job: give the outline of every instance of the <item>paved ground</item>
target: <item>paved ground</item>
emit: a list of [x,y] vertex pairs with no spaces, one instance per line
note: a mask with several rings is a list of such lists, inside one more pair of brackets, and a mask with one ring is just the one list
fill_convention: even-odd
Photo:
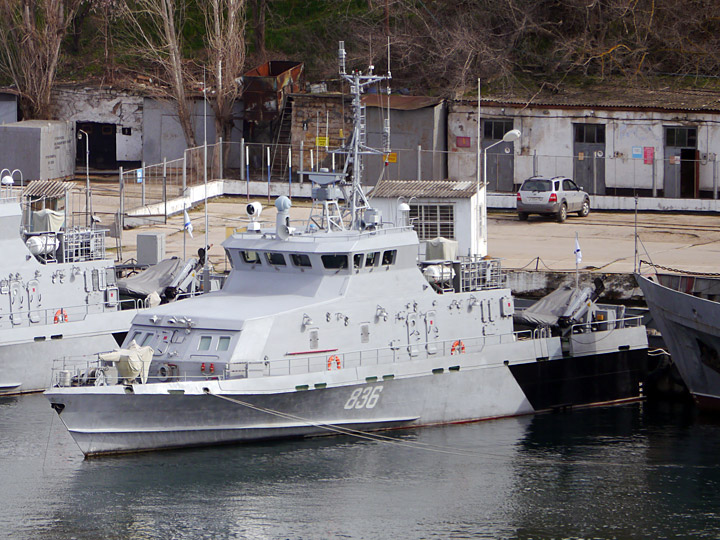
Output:
[[[527,222],[520,222],[513,213],[491,213],[489,217],[489,255],[503,259],[503,267],[509,269],[532,269],[560,271],[575,269],[575,236],[577,232],[582,253],[581,269],[620,273],[633,272],[635,241],[634,243],[635,215],[630,213],[593,212],[586,218],[570,217],[563,225],[544,218],[531,216]],[[720,217],[713,215],[693,215],[644,213],[638,215],[637,225],[640,241],[638,247],[640,258],[668,267],[703,272],[720,272]],[[166,236],[166,255],[191,256],[203,245],[205,236],[205,207],[201,205],[189,211],[194,230],[192,239],[183,233],[182,215],[172,216],[166,223],[123,231],[123,261],[135,256],[137,234],[143,232],[164,232]],[[233,228],[242,228],[247,225],[245,197],[224,197],[210,201],[208,208],[210,259],[218,269],[224,268],[224,255],[220,244]],[[295,201],[290,218],[298,224],[309,215],[309,203]],[[269,224],[274,223],[276,209],[264,199],[255,199],[262,203],[264,208],[261,220]]]
[[[489,255],[503,259],[505,269],[531,269],[561,271],[575,270],[575,236],[577,232],[582,252],[581,270],[597,270],[607,273],[633,272],[635,245],[634,239],[635,219],[634,213],[608,212],[592,212],[586,219],[572,216],[563,224],[533,215],[527,222],[521,222],[513,212],[491,212],[489,216]],[[708,214],[665,214],[652,212],[638,214],[637,225],[640,241],[638,248],[641,259],[672,268],[711,273],[720,271],[720,216]],[[193,256],[205,242],[205,212],[202,204],[188,211],[193,224],[194,239],[183,233],[182,214],[171,217],[166,224],[150,225],[122,231],[122,260],[136,257],[136,236],[143,232],[164,232],[166,236],[166,256]],[[245,227],[248,221],[245,213],[246,197],[223,197],[211,200],[208,209],[210,259],[219,270],[226,267],[221,243],[232,229]],[[118,201],[116,186],[111,182],[93,182],[93,209],[106,223],[112,220],[112,213],[117,211]],[[295,199],[290,218],[299,226],[309,215],[310,202]],[[264,208],[261,220],[269,225],[275,222],[274,200],[269,205],[266,198],[259,198]],[[109,238],[108,245],[113,246],[115,241]]]

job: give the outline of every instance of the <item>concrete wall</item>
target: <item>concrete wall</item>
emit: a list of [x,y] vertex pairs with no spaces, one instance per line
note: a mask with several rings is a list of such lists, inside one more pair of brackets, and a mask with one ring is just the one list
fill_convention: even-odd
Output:
[[[391,151],[397,154],[397,161],[385,167],[382,153],[364,156],[363,185],[375,185],[385,169],[385,178],[396,179],[417,179],[418,145],[422,146],[421,159],[421,176],[425,179],[443,179],[447,177],[446,142],[446,108],[444,104],[410,111],[393,109],[390,113]],[[310,170],[311,166],[332,168],[332,156],[325,148],[315,146],[316,136],[328,138],[328,150],[337,148],[352,135],[353,123],[352,101],[349,95],[324,93],[320,94],[293,94],[294,101],[291,134],[291,142],[293,150],[293,168],[298,171],[300,162],[300,143],[303,142],[303,170]],[[367,146],[383,149],[382,135],[384,118],[387,112],[375,107],[367,107]],[[344,156],[335,156],[335,170],[341,170]],[[311,165],[311,149],[315,163]]]
[[[572,177],[574,158],[573,123],[602,124],[606,126],[606,139],[604,157],[606,187],[629,190],[660,191],[664,189],[665,163],[669,157],[664,155],[664,128],[671,126],[697,126],[698,134],[697,149],[701,158],[697,164],[700,190],[707,193],[716,189],[720,175],[720,164],[716,163],[720,150],[720,115],[712,113],[688,113],[648,111],[630,111],[591,109],[557,109],[537,107],[509,107],[483,104],[481,112],[483,119],[513,119],[515,127],[522,131],[520,141],[515,143],[515,185],[534,174],[550,176],[563,175]],[[475,105],[454,103],[450,107],[448,114],[448,171],[450,178],[471,179],[476,176],[477,112]],[[644,162],[644,148],[653,148],[654,164]],[[459,137],[470,137],[470,147],[459,148],[456,143]],[[633,149],[642,149],[642,157],[633,156]],[[670,164],[670,171],[679,166]]]
[[[116,161],[138,161],[142,160],[143,134],[143,97],[106,88],[91,88],[57,87],[53,92],[53,104],[57,117],[74,122],[91,122],[112,124],[116,125]],[[123,128],[130,128],[130,135],[123,134]]]
[[0,93],[0,124],[11,123],[17,122],[17,96],[10,93]]
[[[24,184],[32,180],[46,180],[70,177],[74,174],[75,146],[75,134],[73,122],[30,120],[16,123],[0,125],[0,163],[2,167],[10,170],[19,169],[22,174],[22,179]],[[16,183],[19,183],[19,176],[14,176]]]
[[[384,178],[395,180],[413,180],[417,179],[438,180],[447,178],[446,138],[446,105],[442,103],[435,106],[412,110],[390,109],[390,140],[391,150],[397,157],[397,161],[386,166],[381,155],[368,157],[365,161],[367,185],[375,185],[385,169]],[[383,148],[383,123],[388,111],[375,107],[367,107],[368,126],[367,141],[370,147]],[[418,146],[421,146],[420,157],[420,178],[418,178]]]
[[[142,127],[143,133],[143,146],[142,159],[147,164],[157,164],[162,162],[164,158],[171,160],[182,158],[184,152],[188,147],[179,121],[174,103],[153,98],[144,98]],[[192,121],[197,145],[201,146],[205,139],[205,125],[207,128],[207,143],[212,144],[216,142],[214,115],[211,107],[200,98],[194,101]],[[235,103],[234,110],[235,126],[231,139],[232,147],[225,164],[226,167],[236,168],[240,166],[240,149],[239,144],[242,138],[242,103]]]
[[[310,170],[319,163],[319,167],[332,168],[332,155],[325,151],[325,147],[316,147],[316,136],[328,137],[328,150],[340,147],[351,136],[353,127],[352,101],[348,95],[322,93],[324,94],[293,94],[293,104],[291,134],[292,160],[294,170]],[[342,169],[344,156],[335,156],[335,170]],[[303,146],[302,164],[300,157],[300,149],[301,141]],[[311,161],[310,149],[312,151],[314,164]]]

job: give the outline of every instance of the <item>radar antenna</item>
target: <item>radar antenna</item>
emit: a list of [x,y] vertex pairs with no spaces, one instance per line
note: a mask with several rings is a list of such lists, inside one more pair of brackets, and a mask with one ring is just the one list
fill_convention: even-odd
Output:
[[[365,74],[358,70],[346,73],[346,52],[344,46],[344,41],[340,41],[338,55],[339,71],[340,77],[349,83],[352,97],[353,123],[353,131],[348,144],[332,152],[347,154],[342,173],[324,170],[306,173],[311,181],[320,187],[313,189],[313,198],[319,200],[316,214],[314,201],[309,222],[325,230],[344,229],[344,223],[333,209],[334,190],[336,183],[344,197],[346,206],[342,215],[349,216],[349,229],[359,229],[363,227],[364,215],[369,205],[361,186],[363,168],[362,155],[381,155],[385,160],[390,148],[390,129],[389,114],[383,122],[383,150],[367,146],[367,126],[366,107],[360,98],[368,86],[392,79],[389,69],[389,43],[388,47],[388,72],[385,76],[373,73],[374,67],[370,66]],[[389,82],[386,90],[388,97],[388,109],[390,89]]]

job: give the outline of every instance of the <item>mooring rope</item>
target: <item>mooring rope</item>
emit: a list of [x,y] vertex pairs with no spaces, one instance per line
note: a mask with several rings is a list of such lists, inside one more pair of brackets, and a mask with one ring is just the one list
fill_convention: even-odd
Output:
[[[207,394],[257,411],[266,413],[271,415],[304,423],[308,425],[320,428],[334,433],[351,436],[358,438],[393,445],[414,448],[439,453],[463,456],[477,456],[478,452],[471,450],[467,450],[459,448],[436,445],[414,441],[400,441],[395,438],[375,433],[371,433],[340,426],[336,424],[318,422],[299,416],[255,405],[251,403],[226,396],[217,394],[208,393]],[[485,453],[486,456],[507,458],[506,454],[490,454]]]

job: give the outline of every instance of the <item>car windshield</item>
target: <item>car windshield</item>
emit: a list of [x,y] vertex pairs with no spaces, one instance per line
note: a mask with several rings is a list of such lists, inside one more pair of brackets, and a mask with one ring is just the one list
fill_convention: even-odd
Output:
[[552,191],[552,183],[550,180],[542,179],[532,179],[526,181],[523,185],[521,189],[523,191],[542,191],[540,192]]

